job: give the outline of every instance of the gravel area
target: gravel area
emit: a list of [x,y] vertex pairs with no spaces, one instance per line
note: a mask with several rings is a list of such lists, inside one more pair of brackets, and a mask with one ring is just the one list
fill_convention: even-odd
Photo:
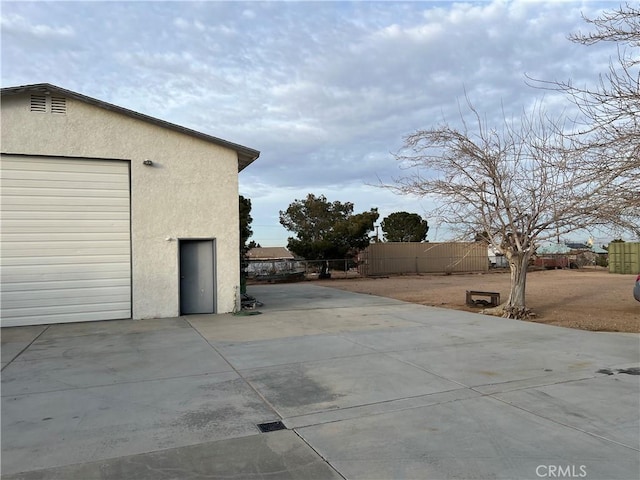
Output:
[[[578,270],[558,270],[530,271],[527,275],[527,306],[533,310],[537,317],[531,321],[573,328],[596,331],[629,332],[640,333],[640,303],[633,298],[634,275],[609,274],[607,270],[594,268],[585,268]],[[510,280],[508,271],[493,271],[488,273],[476,274],[432,275],[407,275],[378,278],[337,278],[341,274],[335,273],[330,280],[313,280],[317,284],[350,291],[388,297],[419,304],[470,311],[480,311],[483,307],[470,307],[465,304],[466,290],[475,290],[500,292],[502,301],[508,299]]]

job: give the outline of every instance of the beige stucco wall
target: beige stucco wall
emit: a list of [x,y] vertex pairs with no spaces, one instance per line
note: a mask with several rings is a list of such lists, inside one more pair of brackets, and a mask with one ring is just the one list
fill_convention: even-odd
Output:
[[[214,238],[216,242],[216,311],[220,313],[233,311],[239,301],[238,161],[236,152],[203,140],[79,101],[67,98],[67,115],[29,112],[29,95],[4,96],[2,103],[1,149],[3,153],[130,160],[131,185],[132,291],[133,319],[177,316],[179,312],[178,238]],[[153,160],[153,167],[142,165],[145,159]]]

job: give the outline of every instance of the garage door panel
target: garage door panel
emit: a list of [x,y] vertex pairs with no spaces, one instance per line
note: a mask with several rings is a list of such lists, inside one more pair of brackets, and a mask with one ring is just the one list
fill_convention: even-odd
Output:
[[[98,321],[130,318],[130,308],[124,308],[119,310],[101,310],[95,311],[67,312],[47,315],[48,323],[55,324],[94,321]],[[2,327],[8,327],[42,324],[43,315],[27,315],[20,317],[8,317],[2,321]]]
[[9,220],[3,223],[3,228],[7,228],[16,233],[33,233],[38,234],[59,233],[72,234],[84,232],[97,233],[107,233],[116,229],[121,229],[128,228],[129,221],[120,221],[110,220],[102,222],[97,221],[85,222],[69,222],[42,221],[42,226],[33,225],[36,222],[12,222]]
[[72,220],[81,221],[98,219],[102,221],[107,220],[122,220],[122,216],[123,212],[109,210],[103,211],[92,211],[88,210],[82,211],[59,210],[48,211],[34,210],[6,210],[1,213],[5,221],[12,221],[51,220]]
[[[125,280],[130,283],[130,272],[121,268],[108,269],[105,265],[101,265],[98,273],[95,269],[88,269],[85,271],[77,271],[69,268],[65,269],[60,266],[56,269],[49,269],[45,271],[36,267],[22,267],[15,269],[11,272],[7,272],[7,276],[10,274],[15,283],[53,282],[58,281],[62,282],[69,281],[84,281],[93,280],[97,277],[100,279],[116,279]],[[13,285],[8,283],[7,285]]]
[[[106,274],[110,272],[116,272],[121,276],[130,277],[130,272],[129,263],[113,263],[91,264],[75,262],[77,263],[72,263],[49,265],[15,265],[3,267],[2,272],[4,281],[8,279],[4,276],[30,275],[55,278],[56,275],[75,274],[80,278],[83,274],[86,277],[93,274],[95,278],[101,278]],[[10,259],[3,259],[3,261],[9,261]],[[5,283],[14,283],[12,282],[2,282]]]
[[11,314],[10,317],[40,316],[57,315],[68,313],[96,312],[103,311],[119,311],[129,305],[128,302],[119,302],[115,301],[109,304],[103,303],[93,303],[62,305],[36,306],[31,305],[26,308],[6,308],[7,312]]
[[41,182],[56,181],[59,185],[63,185],[67,182],[80,183],[87,183],[106,184],[110,183],[117,184],[117,188],[121,188],[123,182],[121,181],[124,174],[113,174],[103,170],[103,173],[88,171],[47,171],[31,169],[27,170],[19,170],[3,169],[0,178],[12,180],[16,185],[22,185],[17,182],[28,182],[32,183]]
[[2,211],[19,209],[30,210],[42,208],[52,210],[57,210],[57,207],[65,207],[68,209],[76,209],[79,211],[95,209],[98,211],[120,211],[124,213],[129,211],[129,199],[120,197],[97,198],[83,197],[80,205],[78,198],[74,196],[68,197],[42,196],[36,196],[32,197],[23,195],[3,196]]
[[11,312],[5,319],[3,316],[2,327],[43,324],[42,319],[46,318],[48,323],[64,323],[105,320],[122,319],[130,318],[130,305],[128,301],[122,303],[107,305],[80,305],[68,307],[51,307],[46,310],[37,308]]
[[92,163],[86,163],[87,159],[75,159],[59,157],[25,157],[7,156],[4,158],[15,159],[23,163],[7,162],[3,167],[3,172],[0,176],[9,175],[16,171],[23,172],[32,171],[37,174],[41,172],[50,172],[54,174],[62,172],[77,173],[85,173],[89,175],[93,175],[108,174],[128,177],[128,171],[122,171],[114,170],[113,165],[120,162],[114,162],[109,160],[87,160]]
[[[101,246],[87,246],[81,245],[77,246],[53,245],[49,247],[33,247],[40,250],[39,257],[48,257],[67,256],[71,255],[76,256],[106,256],[119,255],[126,256],[128,261],[129,252],[123,246],[117,245],[110,245],[109,242],[102,242]],[[32,257],[32,245],[39,243],[38,241],[25,244],[15,244],[9,247],[2,245],[6,249],[5,253],[17,257]]]
[[[110,304],[119,304],[123,294],[126,294],[127,287],[112,288],[109,294],[103,288],[96,292],[96,289],[86,289],[89,291],[78,289],[78,295],[71,298],[61,297],[59,291],[39,292],[37,298],[13,295],[10,300],[5,300],[2,304],[3,311],[10,312],[18,312],[23,313],[26,309],[31,312],[42,311],[52,311],[60,307],[84,305],[102,305],[102,308],[106,308]],[[92,292],[98,293],[92,296]]]
[[130,283],[128,278],[115,277],[113,278],[89,279],[75,280],[65,280],[57,279],[53,281],[16,282],[8,285],[3,288],[3,292],[58,292],[58,293],[67,289],[114,287],[124,287],[129,288]]
[[95,251],[100,252],[104,249],[117,249],[123,253],[128,253],[127,245],[123,245],[122,239],[105,240],[98,236],[90,242],[76,240],[64,241],[52,241],[30,240],[26,237],[20,241],[4,241],[2,247],[17,253],[24,249],[31,253],[38,251],[43,255],[48,255],[51,251],[60,252],[88,252]]
[[[128,193],[127,190],[123,190],[124,185],[120,176],[113,176],[109,181],[97,175],[92,178],[86,178],[86,175],[78,175],[75,180],[65,175],[63,180],[56,180],[61,176],[52,174],[47,172],[47,174],[43,174],[41,178],[12,178],[6,175],[2,176],[2,182],[10,184],[11,188],[26,188],[59,189],[84,190],[96,188],[100,190],[111,190],[117,192],[121,192],[121,196],[125,197]],[[14,194],[21,194],[14,190],[10,190]]]
[[[122,240],[128,242],[129,240],[129,234],[127,233],[110,232],[104,233],[82,232],[78,233],[75,233],[71,242],[76,241],[97,241],[101,240],[116,241]],[[4,231],[6,232],[2,232],[3,244],[6,242],[36,242],[43,241],[41,236],[37,232],[33,233],[11,233]],[[62,243],[66,242],[68,238],[68,234],[52,232],[47,234],[47,240],[55,244],[56,243]]]
[[61,265],[70,265],[74,267],[90,266],[91,268],[98,267],[102,264],[113,265],[119,265],[128,269],[128,265],[129,255],[106,255],[93,255],[57,256],[53,255],[51,256],[41,255],[37,257],[29,257],[25,256],[9,258],[3,258],[1,264],[3,268],[8,267],[21,267],[36,266],[40,268],[45,269],[51,266],[55,267]]
[[1,255],[2,273],[2,326],[131,318],[130,200],[129,187],[129,167],[127,162],[79,159],[3,156],[1,172],[2,244]]
[[86,197],[97,198],[122,197],[122,193],[120,190],[104,189],[100,189],[96,188],[92,189],[57,188],[51,187],[46,188],[36,187],[3,187],[4,193],[7,197],[16,195],[24,197],[25,196],[36,197],[40,196],[47,197],[61,197],[65,198]]

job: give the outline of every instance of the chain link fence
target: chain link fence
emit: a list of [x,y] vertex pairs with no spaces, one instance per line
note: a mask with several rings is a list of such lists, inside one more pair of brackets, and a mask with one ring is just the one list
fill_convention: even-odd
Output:
[[249,261],[247,268],[247,278],[251,281],[265,281],[269,282],[284,281],[298,281],[306,279],[317,279],[322,277],[323,266],[326,266],[331,278],[354,278],[360,276],[357,263],[354,259],[309,260],[308,260],[275,259],[271,260]]

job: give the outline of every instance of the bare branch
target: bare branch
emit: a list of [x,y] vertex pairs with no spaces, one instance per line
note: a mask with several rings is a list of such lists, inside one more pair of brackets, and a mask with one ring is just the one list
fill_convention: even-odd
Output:
[[590,19],[583,16],[585,22],[596,27],[595,31],[584,34],[581,32],[569,35],[569,39],[574,42],[586,45],[591,45],[603,41],[610,41],[620,43],[625,43],[635,46],[640,46],[640,9],[627,3],[625,5],[613,10],[605,12],[599,17],[594,19]]

